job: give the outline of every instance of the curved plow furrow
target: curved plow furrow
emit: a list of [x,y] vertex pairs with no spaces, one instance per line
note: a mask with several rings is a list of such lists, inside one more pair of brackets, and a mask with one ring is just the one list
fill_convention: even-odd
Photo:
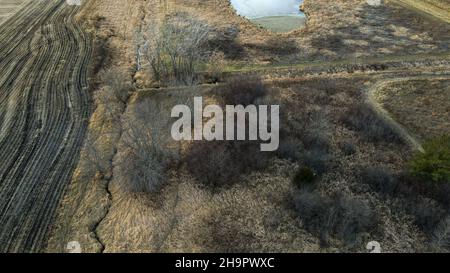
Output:
[[91,47],[91,38],[82,31],[73,18],[80,7],[66,5],[64,0],[30,1],[0,27],[0,68],[2,72],[0,78],[0,252],[39,252],[43,247],[57,207],[70,180],[84,137],[90,112],[89,97],[86,76]]

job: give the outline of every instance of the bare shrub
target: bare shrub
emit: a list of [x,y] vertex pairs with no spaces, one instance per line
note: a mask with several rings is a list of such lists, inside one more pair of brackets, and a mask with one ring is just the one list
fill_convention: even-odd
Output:
[[450,211],[450,184],[444,183],[442,184],[433,185],[432,189],[427,191],[429,193],[426,195],[431,197],[444,207],[446,210]]
[[331,50],[337,50],[335,49],[345,48],[345,44],[344,44],[342,39],[339,35],[333,34],[334,35],[329,35],[325,37],[321,36],[314,36],[312,40],[311,41],[312,46],[316,48],[323,48]]
[[188,169],[194,177],[205,185],[214,189],[229,186],[237,182],[241,175],[256,170],[261,170],[268,166],[270,155],[260,151],[259,143],[255,141],[234,141],[230,142],[222,141],[203,141],[194,143],[185,159]]
[[304,146],[305,147],[309,150],[313,151],[317,151],[324,154],[328,153],[330,149],[330,145],[329,140],[325,134],[324,136],[325,132],[323,131],[321,132],[310,132],[306,133],[302,139]]
[[108,170],[110,166],[109,167],[109,162],[105,153],[100,150],[99,146],[98,139],[96,139],[91,135],[89,135],[86,139],[84,149],[85,155],[85,159],[90,165],[95,167],[95,171],[99,173],[102,176],[104,176]]
[[224,86],[219,87],[219,91],[223,97],[224,101],[224,104],[233,105],[242,105],[246,106],[251,104],[255,104],[256,100],[264,96],[269,93],[269,87],[263,83],[261,79],[257,77],[249,76],[235,76],[227,80]]
[[[280,132],[280,148],[277,155],[281,158],[297,161],[304,166],[308,167],[317,175],[321,175],[327,172],[329,168],[333,165],[333,161],[334,157],[330,154],[331,149],[330,138],[330,131],[331,126],[323,113],[301,111],[304,109],[298,109],[294,108],[289,112],[295,112],[295,115],[288,115],[282,113],[283,125]],[[288,104],[284,107],[294,107]]]
[[382,119],[377,115],[371,107],[365,104],[356,104],[350,108],[347,112],[342,115],[340,119],[343,123],[351,129],[355,130],[363,134],[364,138],[367,140],[375,142],[392,142],[400,144],[403,143],[402,139],[398,136],[394,130]]
[[377,192],[388,195],[393,195],[398,192],[398,182],[396,178],[393,173],[384,168],[378,167],[370,167],[362,169],[361,174],[362,182],[369,185],[371,189]]
[[268,54],[279,56],[284,56],[299,53],[299,49],[298,44],[294,39],[285,37],[281,37],[277,36],[278,37],[269,38],[265,43],[261,44],[248,44],[247,46],[250,48],[255,48],[259,50]]
[[304,149],[302,141],[296,136],[289,135],[284,128],[280,128],[280,140],[279,147],[277,151],[277,157],[283,159],[285,159],[293,161],[298,161],[302,159],[304,153]]
[[303,144],[306,150],[303,159],[304,164],[315,170],[316,174],[322,174],[326,172],[331,161],[332,157],[329,153],[331,149],[329,138],[330,125],[324,116],[320,113],[313,113],[311,117],[307,127],[306,126],[302,138]]
[[147,30],[142,33],[138,34],[140,42],[138,54],[142,54],[150,66],[154,80],[164,84],[168,83],[174,85],[193,85],[198,79],[197,72],[201,63],[207,54],[207,48],[206,43],[210,32],[210,28],[207,24],[189,16],[184,13],[177,13],[177,14],[166,17],[160,26],[154,21]]
[[[110,58],[114,51],[114,50],[111,46],[109,33],[99,33],[95,38],[93,45],[92,53],[93,59],[92,57],[90,69],[91,73],[89,74],[95,75],[100,72],[103,67],[109,62]],[[105,19],[102,17],[98,17],[97,22],[101,22]]]
[[321,237],[321,241],[328,241],[328,230],[322,230],[322,222],[326,216],[325,214],[329,208],[330,200],[314,192],[307,190],[302,190],[299,194],[294,196],[294,203],[296,211],[301,220],[302,220],[303,224],[308,231],[312,232]]
[[[230,219],[245,219],[246,216],[239,210],[231,208],[226,208],[219,211],[219,215],[213,219],[211,219],[211,223],[209,226],[209,235],[214,245],[213,251],[221,253],[247,253],[252,251],[252,245],[259,240],[258,239],[249,227],[244,227],[240,221],[234,221]],[[224,224],[224,218],[229,220],[225,220]],[[244,224],[250,224],[249,222]]]
[[448,216],[442,220],[436,228],[433,233],[432,240],[431,244],[436,251],[441,251],[444,249],[449,249],[450,247],[450,216]]
[[301,141],[294,137],[282,137],[281,139],[279,148],[277,152],[277,155],[279,158],[286,159],[294,161],[298,161],[302,158],[302,154],[303,148]]
[[[148,119],[153,116],[149,111],[158,111],[158,107],[154,106],[142,107],[137,106],[133,118],[125,120],[126,127],[124,129],[122,140],[126,150],[126,157],[122,158],[120,164],[128,182],[126,185],[127,189],[132,192],[148,192],[153,193],[159,191],[166,181],[166,175],[168,171],[178,160],[177,154],[167,145],[167,137],[163,129],[155,125],[156,121],[151,123]],[[148,108],[153,108],[150,110],[145,110]]]
[[362,238],[358,238],[364,233],[367,233],[374,228],[376,219],[373,212],[370,208],[367,203],[349,197],[339,196],[333,200],[335,204],[335,224],[332,220],[327,223],[330,227],[334,226],[334,230],[338,238],[340,238],[347,244],[353,244]]
[[100,76],[104,84],[109,87],[113,94],[115,99],[121,103],[125,103],[129,95],[129,93],[133,88],[130,77],[127,74],[116,67],[112,67],[107,69],[103,71]]
[[[417,208],[419,206],[426,207],[426,203],[432,203],[442,211],[450,211],[450,186],[446,183],[428,183],[428,181],[417,178],[405,172],[402,172],[397,174],[383,167],[371,167],[362,169],[361,174],[362,182],[370,185],[372,190],[379,192],[386,195],[401,199],[404,205],[403,209],[412,214],[422,210]],[[422,200],[430,200],[427,202]]]
[[[118,101],[114,92],[109,86],[106,86],[95,92],[95,99],[97,106],[97,110],[100,114],[98,118],[99,122],[104,124],[109,123],[120,123],[120,115],[125,107],[124,103]],[[115,126],[109,129],[113,131],[121,130]]]
[[220,142],[200,142],[194,144],[189,153],[186,159],[187,166],[189,170],[198,180],[207,185],[210,185],[214,187],[218,186],[222,186],[233,183],[236,180],[240,173],[240,168],[238,163],[233,160],[232,156],[227,149],[226,145]]
[[207,67],[207,75],[205,76],[208,83],[217,83],[223,81],[223,76],[226,65],[225,60],[224,62],[225,57],[222,52],[215,52],[211,54]]
[[405,212],[413,217],[416,224],[425,234],[432,237],[435,230],[441,221],[441,219],[447,215],[449,210],[449,189],[445,187],[447,184],[431,184],[403,174],[397,175],[385,168],[381,167],[370,167],[362,169],[360,174],[362,182],[370,186],[371,190],[378,192],[385,198],[390,197],[398,198],[399,201],[397,207],[400,210]]
[[227,59],[238,59],[243,56],[244,50],[243,46],[239,43],[238,38],[240,31],[239,27],[234,25],[219,29],[214,29],[212,32],[212,38],[208,40],[208,47],[213,50],[222,52]]
[[406,209],[409,213],[415,217],[415,222],[424,232],[428,234],[432,234],[437,226],[440,222],[446,215],[446,211],[434,200],[427,198],[419,198],[413,202],[411,199]]
[[343,153],[344,155],[349,156],[355,154],[357,152],[356,147],[354,144],[348,141],[343,141],[339,143],[339,147]]
[[419,178],[408,173],[404,172],[397,175],[398,185],[398,191],[397,196],[404,196],[410,198],[416,198],[422,196],[434,200],[447,210],[450,211],[450,185],[447,183],[430,183],[425,179]]
[[328,197],[321,195],[316,192],[308,190],[303,190],[294,197],[294,204],[299,217],[307,230],[318,235],[324,244],[328,244],[330,236],[332,236],[343,241],[347,246],[351,246],[359,242],[363,234],[373,231],[376,225],[376,217],[368,205],[364,202],[345,196],[340,196]]
[[305,151],[301,158],[301,160],[305,166],[306,166],[312,169],[317,175],[321,175],[325,174],[328,170],[330,166],[332,158],[332,156],[327,153],[317,149],[313,150],[309,150]]
[[131,125],[127,130],[124,143],[125,143],[129,150],[130,155],[127,159],[127,164],[126,169],[128,178],[130,181],[129,190],[133,192],[155,192],[159,190],[164,182],[165,178],[165,171],[168,164],[169,163],[162,148],[155,142],[151,131],[143,126]]

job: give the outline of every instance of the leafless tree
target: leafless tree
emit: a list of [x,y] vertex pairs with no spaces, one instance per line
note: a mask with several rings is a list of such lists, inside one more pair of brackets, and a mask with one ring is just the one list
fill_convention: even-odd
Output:
[[129,93],[133,88],[130,77],[123,71],[116,67],[112,67],[102,71],[101,78],[104,84],[111,89],[115,99],[122,103],[126,103]]
[[195,83],[197,79],[197,73],[198,67],[207,54],[207,50],[205,45],[210,33],[210,26],[183,13],[178,13],[174,15],[168,16],[161,23],[153,22],[147,29],[137,34],[136,38],[138,41],[137,52],[138,70],[142,67],[142,55],[150,67],[153,77],[156,81],[174,84],[180,84],[191,85]]
[[448,248],[450,247],[450,216],[447,216],[446,218],[442,220],[440,224],[438,225],[433,233],[432,242],[432,246],[439,251],[443,249]]
[[144,58],[144,54],[143,52],[148,50],[148,43],[141,30],[141,28],[137,28],[139,29],[135,29],[134,34],[135,50],[136,50],[135,54],[136,60],[136,69],[137,71],[141,71],[143,67],[142,61]]
[[144,125],[134,123],[129,125],[125,132],[124,143],[127,147],[129,152],[129,157],[125,159],[126,165],[124,168],[129,182],[128,189],[133,192],[155,192],[159,190],[164,182],[166,167],[168,164],[168,160],[162,147],[157,142],[154,133],[151,129]]
[[125,126],[122,139],[127,151],[127,158],[123,158],[121,163],[128,182],[128,190],[135,192],[157,192],[162,186],[166,179],[166,174],[169,169],[176,160],[176,154],[169,146],[169,137],[167,132],[165,123],[153,120],[161,113],[163,105],[156,103],[144,103],[137,105],[132,116],[125,121],[126,127]]
[[359,241],[364,233],[368,233],[376,227],[377,217],[373,212],[367,203],[355,199],[349,196],[339,195],[330,197],[323,195],[316,191],[308,189],[304,189],[294,196],[294,203],[298,214],[303,223],[304,227],[311,232],[317,234],[324,244],[328,244],[331,236],[343,241],[346,245],[350,246]]
[[91,135],[89,135],[86,139],[84,149],[86,160],[90,165],[95,167],[95,171],[99,173],[101,176],[105,175],[108,170],[109,166],[109,162],[105,153],[100,150],[98,140]]

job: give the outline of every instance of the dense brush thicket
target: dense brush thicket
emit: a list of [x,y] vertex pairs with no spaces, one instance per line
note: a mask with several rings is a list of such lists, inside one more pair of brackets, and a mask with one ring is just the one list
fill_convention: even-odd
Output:
[[351,129],[358,131],[366,140],[376,142],[388,142],[400,144],[403,142],[396,132],[392,129],[390,125],[376,114],[372,108],[366,104],[357,104],[352,107],[341,117],[341,121],[347,126]]
[[169,84],[174,85],[191,85],[196,83],[198,79],[198,73],[200,66],[205,60],[207,53],[207,45],[208,37],[211,32],[211,28],[207,24],[192,17],[184,13],[179,13],[166,17],[160,26],[155,21],[146,31],[137,34],[138,52],[138,67],[141,62],[140,58],[143,56],[150,66],[152,74],[154,80],[165,85]]
[[222,97],[224,105],[240,105],[247,106],[251,104],[256,104],[258,99],[263,97],[267,95],[270,91],[269,87],[265,84],[264,84],[260,78],[252,76],[235,76],[228,80],[224,86],[218,88],[218,91]]
[[303,190],[294,196],[294,202],[295,208],[305,228],[311,232],[316,234],[321,239],[323,244],[329,244],[330,235],[343,241],[348,247],[362,241],[364,234],[371,233],[375,229],[377,220],[376,217],[368,205],[364,202],[347,196],[341,195],[330,197],[322,195],[314,191],[308,190]]
[[[232,185],[239,179],[241,174],[249,173],[254,170],[262,170],[267,167],[272,154],[260,151],[260,141],[236,141],[202,141],[194,143],[185,159],[188,168],[192,175],[205,185],[215,188]],[[225,84],[217,88],[217,93],[220,97],[219,100],[225,105],[242,105],[257,104],[257,100],[268,94],[268,88],[260,79],[253,77],[236,77],[231,79]]]
[[[431,239],[435,237],[437,232],[442,234],[446,219],[450,216],[450,184],[446,183],[429,183],[429,181],[418,178],[406,173],[397,174],[382,167],[370,167],[361,169],[361,182],[368,185],[372,191],[378,193],[383,198],[393,198],[399,200],[395,208],[399,211],[403,211],[412,216],[419,228]],[[443,243],[444,238],[440,238],[440,244]],[[450,238],[449,236],[447,242],[450,243]],[[448,231],[450,235],[450,225]]]
[[186,159],[187,166],[192,175],[199,181],[205,185],[215,189],[232,185],[240,179],[240,175],[256,170],[263,170],[268,166],[270,155],[260,151],[260,147],[259,143],[252,141],[201,141],[193,144]]

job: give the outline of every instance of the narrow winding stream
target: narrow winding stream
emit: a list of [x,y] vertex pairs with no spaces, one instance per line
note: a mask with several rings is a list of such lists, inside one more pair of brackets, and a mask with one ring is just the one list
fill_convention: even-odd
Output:
[[288,32],[303,27],[305,23],[305,15],[300,10],[300,6],[304,0],[231,0],[231,4],[236,10],[238,14],[251,20],[252,22],[275,32]]

